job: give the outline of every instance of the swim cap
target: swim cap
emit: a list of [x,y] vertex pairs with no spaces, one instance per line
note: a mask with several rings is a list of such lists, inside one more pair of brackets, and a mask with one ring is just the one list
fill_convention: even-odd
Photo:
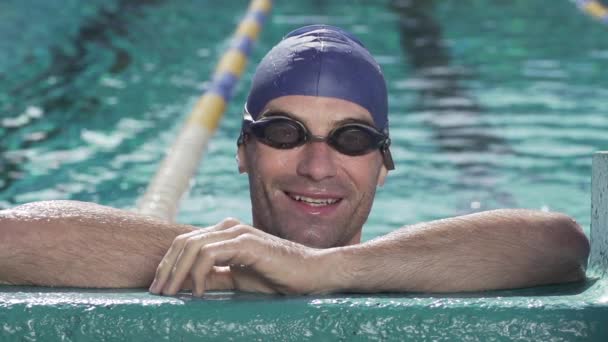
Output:
[[310,25],[295,30],[286,35],[262,60],[256,70],[245,108],[255,121],[267,103],[276,98],[288,95],[301,95],[334,97],[355,103],[367,109],[372,115],[376,128],[388,134],[388,104],[386,84],[379,65],[359,40],[350,33],[342,29],[326,25]]

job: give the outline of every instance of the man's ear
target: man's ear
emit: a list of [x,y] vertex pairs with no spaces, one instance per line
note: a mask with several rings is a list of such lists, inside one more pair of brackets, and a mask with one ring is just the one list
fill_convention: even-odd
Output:
[[384,185],[386,177],[388,173],[388,170],[385,165],[382,165],[380,172],[379,171],[377,186],[381,187],[382,186]]
[[239,173],[246,173],[248,172],[248,168],[247,161],[245,157],[245,144],[241,144],[238,146],[236,158]]

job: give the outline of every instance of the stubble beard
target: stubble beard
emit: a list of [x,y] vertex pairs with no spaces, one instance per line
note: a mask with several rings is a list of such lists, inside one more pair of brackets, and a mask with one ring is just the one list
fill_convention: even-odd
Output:
[[273,203],[277,200],[273,195],[272,187],[265,187],[263,182],[250,174],[249,180],[250,186],[250,195],[252,206],[253,225],[257,228],[272,235],[309,246],[315,248],[327,248],[343,246],[349,243],[362,228],[370,213],[375,192],[375,187],[361,196],[352,208],[333,222],[321,217],[312,217],[308,216],[304,219],[297,221],[294,214],[281,209]]

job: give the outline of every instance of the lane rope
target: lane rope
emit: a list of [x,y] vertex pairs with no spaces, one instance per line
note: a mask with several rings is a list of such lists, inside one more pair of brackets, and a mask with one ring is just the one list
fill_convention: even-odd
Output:
[[597,0],[570,0],[575,3],[580,10],[592,17],[608,25],[608,6],[604,5],[604,4]]
[[251,53],[253,46],[272,7],[272,0],[252,0],[246,13],[237,28],[229,47],[220,59],[217,65],[209,87],[195,105],[185,122],[179,134],[162,162],[144,194],[137,202],[137,212],[169,221],[173,221],[177,213],[180,200],[189,188],[206,150],[209,141],[218,126],[237,83],[245,69],[247,60]]

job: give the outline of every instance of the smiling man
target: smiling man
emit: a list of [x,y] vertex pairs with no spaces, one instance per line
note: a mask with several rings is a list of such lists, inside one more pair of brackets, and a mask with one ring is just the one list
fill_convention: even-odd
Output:
[[382,185],[389,171],[394,168],[390,150],[386,85],[379,66],[360,42],[349,33],[331,26],[315,25],[293,31],[268,53],[258,66],[245,107],[242,131],[238,141],[238,169],[248,174],[252,206],[253,225],[244,224],[235,219],[227,219],[214,226],[200,229],[191,226],[171,224],[116,209],[80,202],[37,202],[0,212],[0,280],[6,283],[98,287],[137,287],[150,285],[151,293],[172,295],[184,288],[192,289],[193,294],[202,295],[206,290],[227,289],[272,293],[323,293],[345,291],[371,292],[390,291],[470,291],[521,287],[583,280],[589,248],[588,240],[574,220],[562,214],[523,210],[496,210],[407,226],[369,242],[361,243],[361,232],[371,209],[376,187]]
[[[239,140],[239,169],[248,172],[253,209],[254,225],[274,235],[311,246],[325,248],[359,243],[362,227],[369,214],[377,185],[383,185],[388,169],[394,168],[389,149],[387,92],[385,82],[379,66],[359,41],[349,33],[338,28],[320,25],[313,25],[293,31],[268,53],[258,66],[246,104],[243,131]],[[307,222],[307,229],[302,229],[302,222]]]

